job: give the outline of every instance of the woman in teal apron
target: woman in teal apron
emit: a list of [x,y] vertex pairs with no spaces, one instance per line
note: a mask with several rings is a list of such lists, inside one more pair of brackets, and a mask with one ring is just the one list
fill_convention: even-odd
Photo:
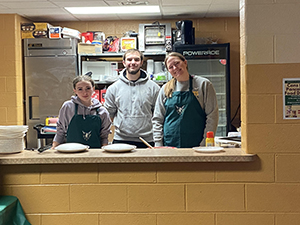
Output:
[[73,90],[75,94],[71,99],[65,102],[60,110],[57,125],[57,132],[53,141],[52,148],[54,148],[60,144],[65,142],[70,143],[79,143],[88,145],[92,148],[101,148],[101,146],[108,144],[108,136],[110,133],[111,122],[108,111],[101,104],[98,99],[92,98],[95,86],[94,81],[88,76],[77,76],[73,81]]
[[210,81],[199,76],[192,77],[189,73],[187,67],[187,61],[180,53],[172,52],[166,57],[165,62],[166,67],[173,77],[173,79],[163,86],[159,94],[154,111],[153,122],[153,129],[155,146],[170,146],[180,148],[190,148],[205,144],[206,131],[211,131],[216,132],[218,121],[218,110],[216,94],[214,89]]

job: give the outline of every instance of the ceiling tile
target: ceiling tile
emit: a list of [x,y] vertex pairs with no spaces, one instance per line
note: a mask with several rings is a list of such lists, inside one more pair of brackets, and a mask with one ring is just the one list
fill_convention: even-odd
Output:
[[107,6],[107,4],[105,2],[101,1],[97,1],[97,3],[94,3],[96,2],[91,0],[87,1],[78,1],[74,2],[74,0],[72,0],[72,3],[71,1],[69,2],[65,1],[61,2],[56,2],[55,4],[60,7],[98,7]]
[[[56,3],[63,2],[75,3],[82,2],[86,2],[82,0],[49,0],[49,2],[52,2],[56,4]],[[88,0],[88,2],[94,2],[96,4],[101,3],[101,4],[106,2],[102,0]]]
[[[39,9],[16,9],[16,12],[19,14],[23,14],[29,16],[41,16],[41,10]],[[50,15],[54,15],[69,14],[64,10],[59,8],[53,9],[46,8],[44,9],[43,10],[43,16]]]
[[49,2],[26,2],[26,4],[20,4],[20,2],[2,2],[1,5],[5,6],[11,9],[15,9],[22,8],[26,9],[29,8],[48,8],[52,7],[53,8],[57,8],[57,6]]
[[0,10],[3,9],[9,9],[7,7],[1,4],[0,5]]
[[164,6],[169,5],[173,6],[178,5],[186,6],[197,5],[209,5],[211,4],[213,0],[190,0],[187,2],[180,0],[162,0],[162,5]]
[[[232,16],[237,17],[239,16],[239,0],[190,0],[187,2],[180,0],[144,0],[149,2],[149,5],[159,5],[161,10],[161,15],[131,15],[113,15],[109,16],[107,15],[103,16],[91,15],[72,15],[63,8],[66,7],[91,7],[96,6],[100,7],[105,6],[119,6],[122,0],[59,0],[0,0],[0,14],[16,13],[30,20],[42,20],[46,21],[51,19],[57,21],[74,21],[81,20],[79,21],[98,20],[118,20],[122,19],[124,20],[137,19],[135,20],[151,19],[156,20],[161,19],[176,19],[180,17],[224,17]],[[145,1],[143,0],[131,0],[134,1]]]
[[162,19],[162,15],[155,15],[157,16],[152,15],[140,14],[131,15],[125,14],[119,14],[118,17],[123,20],[153,20]]
[[205,14],[207,11],[209,7],[208,5],[206,6],[196,6],[198,7],[192,6],[188,6],[183,8],[179,6],[165,7],[163,7],[163,15],[178,14],[176,15],[189,14]]
[[12,1],[8,0],[0,0],[1,5],[3,1],[4,2],[19,2],[19,4],[24,4],[30,2],[49,2],[46,0],[29,0],[31,1],[25,0],[10,0]]
[[218,17],[231,16],[238,17],[239,15],[239,5],[233,4],[224,4],[222,5],[213,5],[209,7],[208,12],[208,17]]
[[[227,1],[221,0],[214,0],[213,5],[222,4],[223,5],[228,4],[232,4],[239,5],[239,0],[225,0]],[[260,0],[258,1],[262,1],[264,0]],[[268,1],[272,1],[274,0],[270,0]]]

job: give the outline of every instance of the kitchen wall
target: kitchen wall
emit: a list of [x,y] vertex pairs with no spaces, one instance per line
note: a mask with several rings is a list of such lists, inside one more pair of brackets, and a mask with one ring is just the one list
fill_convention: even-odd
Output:
[[23,104],[23,86],[22,63],[22,48],[20,38],[20,22],[25,20],[23,18],[17,15],[10,15],[0,14],[0,28],[1,32],[0,39],[0,125],[23,125],[24,121]]
[[[59,165],[36,165],[0,166],[1,176],[0,181],[3,194],[13,194],[19,198],[32,225],[63,224],[81,225],[83,224],[100,225],[130,224],[161,225],[193,224],[218,225],[298,225],[300,220],[300,182],[299,163],[300,159],[298,130],[300,121],[296,120],[288,121],[282,119],[282,78],[297,78],[300,70],[299,44],[298,37],[300,32],[298,27],[300,3],[290,0],[266,1],[247,0],[247,4],[242,0],[240,16],[241,46],[242,146],[245,151],[258,154],[259,159],[255,162],[241,163],[199,163],[149,164]],[[214,28],[213,24],[209,25],[209,19],[205,19],[208,28]],[[85,24],[81,23],[84,30],[92,29]],[[77,28],[70,23],[69,27]],[[0,19],[4,22],[3,14]]]
[[[1,87],[0,90],[0,125],[22,125],[24,122],[23,87],[22,66],[22,43],[20,37],[20,23],[26,21],[25,19],[17,15],[6,15],[0,14],[0,21],[1,31],[5,34],[0,37],[3,39],[0,44],[1,51],[0,52],[0,82]],[[195,28],[196,43],[205,43],[209,38],[214,39],[218,39],[218,43],[225,43],[230,42],[231,46],[231,98],[232,118],[240,102],[239,77],[239,18],[211,18],[209,19],[193,19],[193,23]],[[119,37],[122,37],[125,32],[131,30],[138,32],[138,27],[139,23],[152,23],[155,21],[114,21],[82,22],[66,22],[50,23],[53,25],[58,25],[76,29],[82,32],[91,31],[103,31],[107,36],[111,35]],[[240,118],[239,113],[233,122],[233,126],[240,127]],[[171,23],[174,28],[176,20],[161,20],[160,22],[166,22]]]
[[[240,62],[239,57],[240,52],[239,27],[239,18],[203,18],[199,19],[192,19],[195,30],[196,44],[200,44],[211,43],[210,40],[216,40],[220,43],[230,43],[230,66],[231,100],[231,117],[232,119],[240,104],[240,75],[239,66]],[[139,24],[144,23],[150,24],[156,21],[148,20],[134,20],[132,21],[105,21],[83,22],[57,22],[52,25],[58,25],[63,27],[67,27],[79,30],[80,32],[93,31],[100,31],[104,32],[106,36],[113,36],[122,37],[127,31],[132,30],[138,32],[138,28]],[[171,23],[172,28],[176,28],[175,22],[184,19],[190,19],[188,18],[179,18],[176,20],[159,20],[160,23]],[[238,113],[232,124],[235,128],[240,126],[240,114]]]

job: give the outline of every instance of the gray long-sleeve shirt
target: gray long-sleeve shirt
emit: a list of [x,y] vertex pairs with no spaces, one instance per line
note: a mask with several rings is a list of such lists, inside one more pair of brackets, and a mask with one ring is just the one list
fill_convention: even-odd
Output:
[[[203,139],[200,145],[204,147],[205,143],[206,135],[207,131],[212,131],[215,133],[217,128],[219,116],[218,109],[216,94],[215,90],[212,84],[208,79],[198,76],[193,76],[193,92],[195,95],[207,117],[206,122]],[[164,91],[165,85],[161,88],[155,106],[154,115],[152,119],[153,125],[153,134],[154,138],[155,146],[163,146],[163,128],[166,110],[164,105],[167,98]],[[189,81],[180,82],[176,81],[176,86],[174,91],[189,91]]]
[[57,132],[53,140],[61,144],[62,143],[64,142],[65,136],[67,132],[69,124],[75,113],[75,104],[78,104],[78,109],[77,113],[80,115],[95,115],[97,114],[97,110],[99,107],[99,109],[98,113],[101,119],[101,129],[100,134],[102,145],[104,144],[108,144],[108,135],[110,134],[111,122],[108,111],[107,111],[97,99],[92,99],[93,104],[92,105],[88,107],[83,105],[80,101],[80,99],[76,96],[72,96],[71,100],[64,102],[59,112],[59,118],[57,124]]

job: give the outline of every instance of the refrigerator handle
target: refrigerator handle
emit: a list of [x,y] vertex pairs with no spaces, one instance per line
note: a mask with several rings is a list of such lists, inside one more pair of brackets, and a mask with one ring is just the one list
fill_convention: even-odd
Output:
[[29,96],[29,119],[33,120],[37,120],[41,119],[39,117],[39,96]]

